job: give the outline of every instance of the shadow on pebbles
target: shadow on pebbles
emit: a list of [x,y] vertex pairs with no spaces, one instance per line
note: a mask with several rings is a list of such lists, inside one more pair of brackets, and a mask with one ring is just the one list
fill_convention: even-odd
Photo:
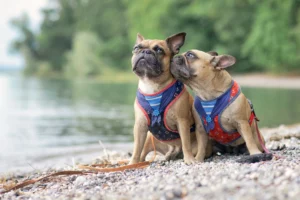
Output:
[[[289,138],[283,137],[272,141],[265,135],[266,129],[264,134],[267,139],[267,145],[275,156],[269,161],[247,164],[238,163],[235,161],[243,156],[223,155],[216,155],[211,158],[205,160],[205,162],[192,165],[184,165],[183,160],[169,161],[171,162],[161,160],[153,162],[150,166],[144,169],[130,170],[122,172],[90,174],[88,175],[78,175],[54,177],[47,181],[43,182],[39,182],[19,190],[0,195],[0,199],[96,199],[182,199],[230,199],[243,200],[266,199],[299,199],[300,195],[300,147],[299,138],[297,134]],[[36,172],[29,175],[17,175],[7,178],[9,180],[21,181],[38,177],[54,171],[53,169],[46,172],[40,173]]]

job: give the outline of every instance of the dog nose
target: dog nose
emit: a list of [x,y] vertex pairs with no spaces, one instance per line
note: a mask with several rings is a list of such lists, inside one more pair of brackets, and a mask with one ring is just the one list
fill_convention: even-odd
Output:
[[149,54],[151,54],[151,51],[148,49],[146,49],[142,51],[142,53]]

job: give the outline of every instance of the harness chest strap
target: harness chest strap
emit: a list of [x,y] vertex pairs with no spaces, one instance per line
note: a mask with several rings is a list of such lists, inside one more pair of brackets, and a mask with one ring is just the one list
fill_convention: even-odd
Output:
[[[180,135],[179,135],[177,130],[173,130],[167,125],[166,118],[167,113],[170,108],[179,98],[184,92],[186,90],[184,84],[178,81],[174,80],[174,81],[162,90],[154,94],[147,94],[143,93],[140,89],[137,91],[137,95],[136,102],[139,107],[147,118],[149,131],[159,140],[164,141],[169,141],[173,140],[180,139]],[[194,131],[195,126],[193,125],[190,131]]]

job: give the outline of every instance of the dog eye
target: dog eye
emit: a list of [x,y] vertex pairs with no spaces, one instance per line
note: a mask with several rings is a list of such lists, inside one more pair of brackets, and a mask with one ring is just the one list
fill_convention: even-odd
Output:
[[137,51],[139,48],[139,46],[135,46],[133,49],[133,51]]
[[159,47],[156,46],[154,49],[155,52],[159,54],[163,53],[163,50]]
[[191,58],[195,58],[194,54],[193,54],[189,52],[189,53],[186,54],[186,57]]

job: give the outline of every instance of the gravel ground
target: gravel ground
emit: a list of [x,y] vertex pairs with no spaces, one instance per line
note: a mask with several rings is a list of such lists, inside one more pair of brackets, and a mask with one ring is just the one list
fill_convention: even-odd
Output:
[[[144,169],[130,170],[123,172],[90,174],[88,175],[78,175],[54,177],[50,178],[46,181],[39,182],[19,190],[0,195],[0,199],[182,199],[242,199],[246,200],[259,199],[299,199],[300,195],[300,125],[288,127],[283,126],[273,129],[261,129],[267,141],[267,146],[276,156],[270,161],[248,164],[240,164],[235,161],[242,156],[226,155],[216,155],[202,163],[188,166],[183,163],[183,159],[169,162],[161,160],[161,156],[148,167]],[[22,174],[15,174],[3,180],[6,184],[12,181],[21,181],[38,177],[60,169],[51,169],[41,173],[33,173],[29,175]],[[117,152],[109,152],[111,160],[117,157],[128,157],[127,153]],[[0,185],[0,191],[4,189]]]

